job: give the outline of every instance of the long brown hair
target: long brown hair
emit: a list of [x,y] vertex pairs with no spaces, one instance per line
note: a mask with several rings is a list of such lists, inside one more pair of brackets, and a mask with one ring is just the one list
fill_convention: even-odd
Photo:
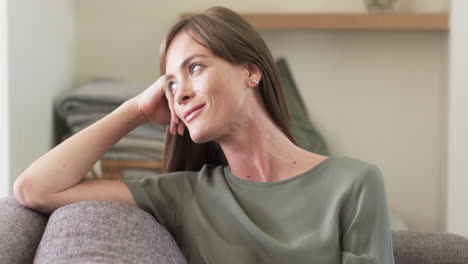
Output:
[[[214,55],[223,59],[234,65],[240,65],[246,63],[253,63],[262,71],[262,78],[257,88],[267,112],[274,123],[294,144],[295,142],[290,131],[290,118],[279,74],[270,51],[264,41],[256,30],[238,14],[228,8],[216,6],[208,9],[203,13],[188,18],[177,23],[168,30],[161,44],[160,53],[160,73],[164,76],[166,68],[166,53],[175,36],[180,32],[192,31],[200,37],[203,43],[191,36],[195,40],[210,50]],[[163,156],[163,173],[179,171],[199,171],[204,164],[224,165],[228,164],[219,142],[211,141],[199,144],[192,141],[187,128],[183,135],[172,135],[167,128]]]

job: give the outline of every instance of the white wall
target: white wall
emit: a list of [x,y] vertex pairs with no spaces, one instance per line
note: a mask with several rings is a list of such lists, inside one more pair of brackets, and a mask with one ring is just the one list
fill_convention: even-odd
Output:
[[11,0],[9,4],[8,11],[9,33],[9,46],[10,86],[9,95],[11,172],[10,193],[12,193],[12,186],[14,181],[31,163],[50,149],[53,141],[52,104],[53,97],[61,91],[66,89],[70,89],[72,85],[74,31],[73,0]]
[[9,159],[9,123],[8,108],[9,104],[8,97],[8,71],[7,48],[7,4],[6,0],[0,0],[0,197],[8,196],[9,192],[10,181],[9,172],[10,168]]
[[467,206],[468,198],[467,194],[468,182],[468,157],[467,153],[468,145],[468,111],[467,107],[468,97],[468,76],[466,71],[468,68],[468,18],[466,14],[468,10],[468,2],[465,0],[452,0],[451,26],[450,41],[450,87],[449,132],[448,153],[449,157],[448,170],[448,177],[447,230],[468,237],[468,213]]
[[[275,57],[284,56],[288,60],[313,122],[324,137],[333,153],[358,158],[379,165],[384,175],[390,207],[406,221],[412,230],[429,231],[441,231],[445,229],[446,187],[447,67],[446,32],[387,32],[261,31]],[[124,0],[78,0],[76,4],[77,41],[76,60],[76,85],[80,84],[97,75],[133,80],[153,81],[159,76],[158,54],[162,36],[183,12],[201,12],[213,5],[222,5],[239,12],[364,12],[364,1],[334,0],[321,0],[313,1],[291,0],[286,6],[283,1],[168,1],[162,2],[143,0],[137,3]],[[402,1],[400,12],[446,12],[449,8],[449,1],[441,0],[421,1]]]

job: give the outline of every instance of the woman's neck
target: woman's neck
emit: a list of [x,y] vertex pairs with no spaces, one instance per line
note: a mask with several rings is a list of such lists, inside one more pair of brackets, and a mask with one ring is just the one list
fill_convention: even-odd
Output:
[[303,172],[311,168],[314,164],[323,160],[323,156],[309,152],[298,147],[281,131],[277,128],[265,112],[257,111],[255,115],[242,122],[242,127],[237,126],[235,130],[227,140],[219,142],[226,157],[232,173],[236,176],[243,179],[259,182],[269,182],[287,179]]

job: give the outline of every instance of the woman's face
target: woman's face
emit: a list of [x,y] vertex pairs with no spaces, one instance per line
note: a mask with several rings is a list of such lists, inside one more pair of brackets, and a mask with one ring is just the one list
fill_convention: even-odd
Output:
[[[173,95],[173,110],[189,131],[193,142],[202,143],[228,136],[243,124],[245,117],[245,108],[249,102],[247,92],[249,79],[249,71],[246,65],[239,66],[233,65],[222,59],[213,55],[210,50],[191,38],[186,32],[182,31],[176,35],[168,50],[166,60],[166,86]],[[197,111],[193,112],[192,116],[185,116],[186,112],[199,104],[204,106]],[[194,32],[192,36],[198,37]]]

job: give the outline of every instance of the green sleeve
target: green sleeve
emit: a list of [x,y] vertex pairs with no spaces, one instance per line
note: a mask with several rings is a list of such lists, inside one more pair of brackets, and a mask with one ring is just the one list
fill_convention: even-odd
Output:
[[178,227],[180,224],[180,218],[185,196],[187,191],[185,182],[187,178],[186,173],[180,172],[173,172],[173,173],[150,176],[138,180],[123,179],[119,180],[126,185],[132,194],[136,202],[138,207],[153,215],[160,224],[171,230]]
[[342,259],[342,264],[362,264],[366,263],[393,264],[394,262],[392,239],[386,195],[383,177],[379,168],[371,163],[364,171],[353,184],[352,190],[349,197],[344,203],[340,213],[340,227],[343,232],[341,233]]

